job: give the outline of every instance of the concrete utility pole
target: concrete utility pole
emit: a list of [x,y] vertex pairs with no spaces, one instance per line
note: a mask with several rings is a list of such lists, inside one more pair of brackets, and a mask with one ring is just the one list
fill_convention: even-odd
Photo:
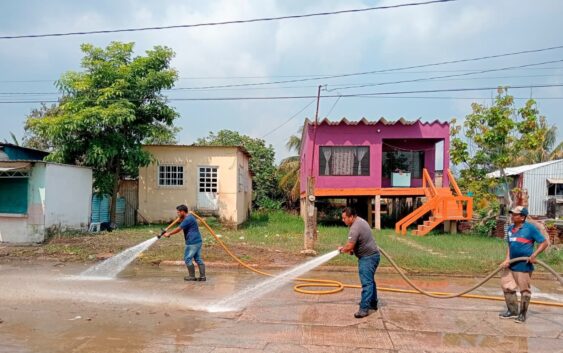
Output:
[[319,112],[321,87],[319,84],[317,98],[317,102],[314,125],[313,128],[313,148],[311,166],[307,180],[306,195],[304,202],[301,203],[304,208],[302,211],[304,218],[305,227],[304,232],[304,247],[306,252],[314,250],[315,244],[317,240],[317,209],[315,206],[315,194],[314,196],[315,186],[314,168],[315,160],[315,153],[317,148],[316,143],[316,132],[318,124],[318,116]]

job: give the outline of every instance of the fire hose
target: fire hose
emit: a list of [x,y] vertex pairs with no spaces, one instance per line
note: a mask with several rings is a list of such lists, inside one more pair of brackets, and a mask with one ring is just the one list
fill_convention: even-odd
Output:
[[[456,293],[427,291],[419,287],[409,278],[384,249],[379,248],[379,250],[406,283],[413,288],[413,290],[384,287],[378,287],[379,291],[393,292],[398,293],[421,294],[432,298],[441,299],[449,299],[457,297],[501,301],[505,301],[505,297],[473,294],[468,294],[483,285],[504,268],[500,267],[490,273],[475,285],[460,292]],[[299,283],[294,286],[294,290],[299,293],[305,294],[322,295],[332,294],[340,292],[347,288],[361,289],[360,285],[345,284],[339,281],[333,280],[310,278],[297,278],[293,280]],[[245,268],[258,274],[271,277],[275,275],[255,268],[245,262],[232,252],[228,247],[202,217],[193,212],[189,212],[201,222],[221,247],[232,259]],[[541,260],[537,260],[537,264],[543,267],[554,276],[561,285],[563,285],[563,279],[556,271]],[[550,302],[546,301],[532,300],[531,303],[538,305],[542,305],[556,307],[563,307],[563,303]],[[510,260],[510,264],[521,261],[527,261],[528,257],[519,257]],[[332,288],[324,290],[312,290],[305,288]],[[177,220],[165,229],[168,229],[179,221]]]

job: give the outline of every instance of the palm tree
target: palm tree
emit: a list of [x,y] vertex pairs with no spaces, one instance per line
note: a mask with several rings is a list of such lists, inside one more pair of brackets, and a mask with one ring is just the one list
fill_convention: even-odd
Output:
[[[278,169],[281,177],[278,184],[286,199],[286,205],[292,209],[296,205],[296,201],[299,200],[300,194],[300,184],[299,180],[300,174],[300,155],[295,155],[282,160]],[[291,135],[286,144],[289,151],[300,153],[301,143],[301,137],[298,135]]]
[[541,143],[536,149],[523,152],[518,157],[514,159],[513,166],[520,166],[522,165],[539,163],[563,158],[563,142],[560,142],[556,147],[557,137],[557,126],[553,125],[549,126],[545,117],[541,116],[539,121],[541,136],[539,136]]
[[6,139],[4,139],[5,144],[6,143],[10,143],[17,146],[20,146],[20,144],[16,136],[13,132],[9,132],[12,141],[10,142]]

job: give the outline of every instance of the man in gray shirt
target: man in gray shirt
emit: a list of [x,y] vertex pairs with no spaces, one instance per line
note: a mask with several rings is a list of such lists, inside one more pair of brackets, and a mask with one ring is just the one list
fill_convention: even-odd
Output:
[[341,253],[353,254],[357,256],[358,262],[359,275],[362,287],[361,299],[359,311],[353,315],[357,318],[362,318],[369,315],[369,310],[377,310],[378,306],[377,289],[374,277],[375,273],[380,261],[380,253],[371,231],[370,225],[363,219],[357,216],[356,211],[348,207],[343,209],[342,214],[342,220],[349,228],[348,241],[346,245],[338,248]]

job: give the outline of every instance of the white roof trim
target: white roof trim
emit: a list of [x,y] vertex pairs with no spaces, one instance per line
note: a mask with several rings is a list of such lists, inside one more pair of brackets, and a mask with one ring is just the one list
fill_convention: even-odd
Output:
[[[518,175],[528,171],[546,166],[552,164],[559,162],[563,162],[563,158],[559,160],[557,160],[528,165],[521,166],[508,168],[504,169],[506,175],[511,176]],[[492,178],[497,178],[501,177],[500,169],[498,170],[487,174],[487,177]]]

